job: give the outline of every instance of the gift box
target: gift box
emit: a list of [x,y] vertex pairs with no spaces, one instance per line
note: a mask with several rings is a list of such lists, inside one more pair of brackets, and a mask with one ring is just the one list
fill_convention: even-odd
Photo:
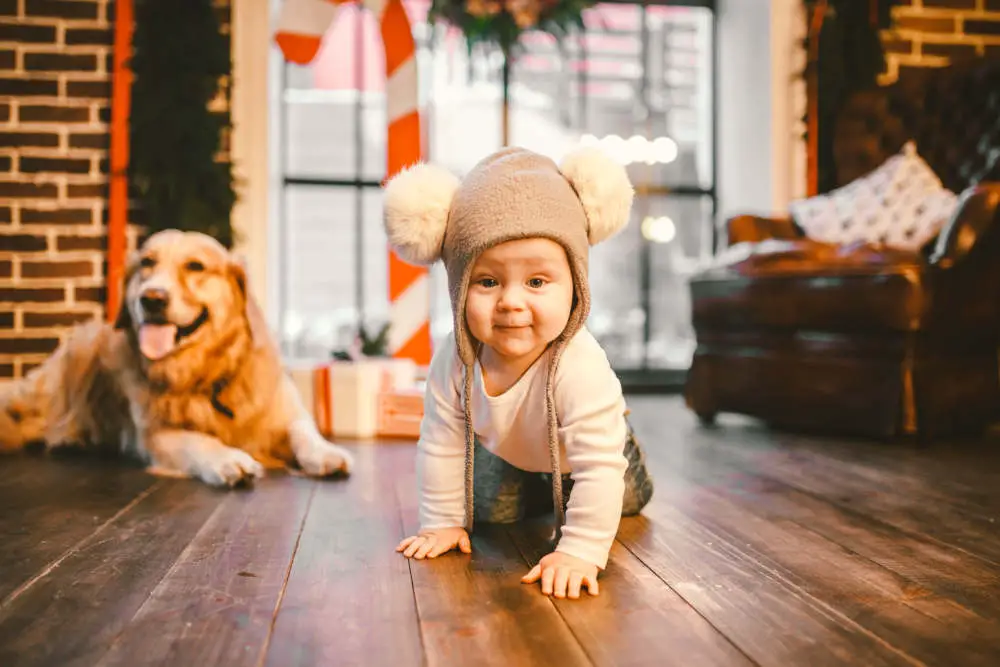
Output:
[[415,388],[381,392],[378,397],[377,408],[377,432],[379,436],[392,438],[419,439],[421,422],[423,417],[424,393],[422,389]]
[[353,360],[337,360],[314,364],[307,369],[300,365],[291,369],[292,378],[305,404],[311,407],[318,430],[327,437],[358,439],[369,439],[379,436],[379,397],[383,394],[414,389],[418,368],[412,360],[376,357]]

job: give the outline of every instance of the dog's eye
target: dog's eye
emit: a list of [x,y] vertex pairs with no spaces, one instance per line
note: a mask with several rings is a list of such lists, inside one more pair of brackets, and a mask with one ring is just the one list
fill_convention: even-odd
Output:
[[206,269],[203,263],[195,260],[191,260],[186,265],[186,269],[190,272],[202,272]]
[[142,257],[140,261],[140,267],[145,269],[149,269],[154,267],[156,263],[155,259],[151,257]]

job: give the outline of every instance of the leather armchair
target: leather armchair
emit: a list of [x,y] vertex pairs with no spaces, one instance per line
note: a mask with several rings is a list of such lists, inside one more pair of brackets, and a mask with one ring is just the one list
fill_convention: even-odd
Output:
[[[866,91],[844,109],[853,120],[837,124],[838,177],[843,184],[877,166],[909,138],[916,139],[919,152],[951,190],[961,192],[958,209],[937,237],[918,253],[873,244],[835,245],[808,240],[792,220],[741,215],[727,221],[728,246],[710,267],[691,279],[693,321],[698,343],[685,390],[687,403],[704,421],[711,421],[718,412],[731,411],[759,417],[775,426],[817,432],[887,437],[906,435],[928,437],[979,432],[1000,415],[1000,62],[983,62],[931,72],[920,82],[907,81],[879,91]],[[856,120],[864,107],[872,111],[867,121]],[[866,139],[859,127],[878,136]]]

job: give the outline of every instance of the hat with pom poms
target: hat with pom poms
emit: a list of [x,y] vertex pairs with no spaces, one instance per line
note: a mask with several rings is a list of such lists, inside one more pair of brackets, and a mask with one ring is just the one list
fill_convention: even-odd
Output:
[[569,154],[559,165],[545,156],[514,146],[499,151],[483,159],[460,181],[455,175],[436,165],[421,163],[404,170],[389,181],[385,187],[384,221],[390,245],[404,261],[425,266],[442,259],[447,271],[457,350],[465,369],[464,405],[466,426],[466,527],[471,530],[473,517],[472,484],[473,436],[469,409],[476,344],[466,322],[465,303],[470,273],[477,257],[491,247],[512,240],[542,237],[561,243],[566,252],[574,278],[574,303],[566,328],[555,342],[548,371],[547,404],[554,507],[561,526],[563,509],[558,434],[552,382],[563,347],[583,325],[589,313],[588,248],[612,236],[627,224],[634,191],[623,167],[595,148],[581,148]]

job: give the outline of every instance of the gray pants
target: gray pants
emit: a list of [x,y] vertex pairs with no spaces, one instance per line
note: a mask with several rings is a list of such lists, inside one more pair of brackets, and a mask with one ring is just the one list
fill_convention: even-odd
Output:
[[[475,444],[474,475],[474,509],[476,522],[506,524],[553,512],[551,484],[551,474],[524,471],[511,465],[480,445],[477,437]],[[629,463],[624,475],[625,481],[622,516],[636,515],[649,501],[653,493],[653,483],[645,464],[644,456],[630,425],[623,451]],[[569,474],[563,474],[563,490],[564,502],[568,503],[572,490],[573,482]]]

